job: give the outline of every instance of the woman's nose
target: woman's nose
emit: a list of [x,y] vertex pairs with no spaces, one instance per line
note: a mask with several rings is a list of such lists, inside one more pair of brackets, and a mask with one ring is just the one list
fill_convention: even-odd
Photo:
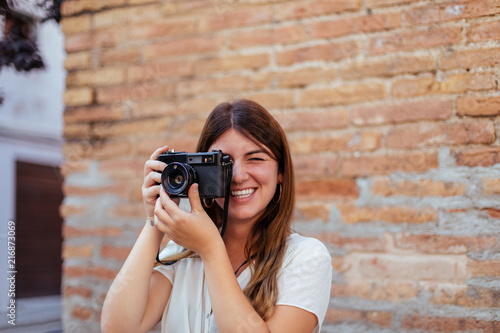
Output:
[[239,184],[246,180],[248,177],[248,175],[245,167],[242,163],[238,162],[234,162],[233,164],[232,177],[232,182],[235,183]]

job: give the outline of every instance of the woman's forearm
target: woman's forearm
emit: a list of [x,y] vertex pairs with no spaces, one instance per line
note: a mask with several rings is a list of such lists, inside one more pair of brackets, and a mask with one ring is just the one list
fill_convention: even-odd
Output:
[[211,253],[202,257],[213,312],[219,332],[269,332],[268,328],[266,324],[254,309],[242,291],[235,276],[223,243],[219,246],[215,247]]
[[106,297],[103,307],[102,314],[101,325],[104,332],[137,332],[143,319],[147,304],[151,278],[155,260],[155,257],[164,234],[159,231],[155,226],[150,225],[150,221],[148,220],[120,271],[111,286]]

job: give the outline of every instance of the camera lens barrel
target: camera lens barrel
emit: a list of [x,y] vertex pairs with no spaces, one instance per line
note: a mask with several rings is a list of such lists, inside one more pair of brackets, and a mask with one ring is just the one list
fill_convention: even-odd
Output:
[[162,173],[161,182],[162,186],[166,192],[170,195],[175,196],[187,196],[188,191],[190,187],[193,183],[197,182],[197,178],[196,171],[190,165],[183,163],[177,162],[173,162],[168,164],[165,168]]

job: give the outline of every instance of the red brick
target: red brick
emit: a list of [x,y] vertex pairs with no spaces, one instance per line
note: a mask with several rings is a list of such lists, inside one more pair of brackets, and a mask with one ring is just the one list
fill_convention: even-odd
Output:
[[392,29],[401,26],[401,13],[393,12],[352,17],[330,21],[322,21],[311,24],[311,38],[324,38],[337,37],[345,35],[349,35],[359,33],[364,33],[373,32]]
[[254,93],[246,92],[246,98],[255,101],[263,106],[268,110],[275,109],[280,109],[293,108],[295,105],[295,96],[294,92],[284,91],[275,91],[271,92],[260,92]]
[[500,329],[500,325],[498,321],[487,321],[464,317],[453,318],[443,317],[435,317],[415,315],[411,315],[402,319],[402,327],[407,330],[424,330],[427,332],[437,332],[450,333],[462,331],[469,332],[477,332],[492,333],[496,332]]
[[241,92],[250,90],[251,84],[251,79],[245,76],[237,75],[230,75],[222,77],[192,78],[177,83],[175,89],[176,95],[181,96],[189,96],[217,92]]
[[451,285],[453,286],[447,286],[437,287],[433,292],[433,296],[431,300],[432,304],[449,305],[454,305],[469,308],[481,307],[488,308],[499,307],[500,300],[498,299],[497,292],[491,290],[475,287],[470,287]]
[[71,314],[74,318],[75,318],[86,321],[86,320],[90,320],[93,316],[94,312],[92,309],[80,306],[76,306],[72,309]]
[[417,296],[420,290],[417,284],[412,282],[387,281],[379,282],[369,281],[358,279],[356,279],[346,284],[333,284],[332,289],[332,297],[354,297],[367,299],[375,301],[388,301],[396,303],[408,301],[412,298]]
[[[227,2],[221,5],[225,8],[222,8],[216,5],[219,3],[211,3],[204,0],[195,0],[191,1],[185,1],[175,2],[169,1],[162,4],[161,11],[163,15],[168,16],[173,16],[175,17],[184,16],[187,14],[197,14],[197,15],[209,13],[213,14],[214,10],[218,13],[224,11],[223,9],[230,10],[232,8],[231,3],[227,3]],[[226,8],[226,3],[229,4]]]
[[[145,218],[144,205],[142,200],[137,202],[129,202],[121,204],[115,204],[109,211],[110,216],[121,218],[126,218],[126,217],[138,219]],[[142,183],[138,185],[137,190],[138,192]]]
[[337,173],[339,168],[339,161],[337,155],[313,154],[309,154],[305,155],[297,155],[293,156],[294,173],[297,179],[318,178],[336,178]]
[[448,21],[492,15],[500,13],[500,8],[495,0],[473,0],[471,1],[452,1],[445,3],[436,4],[432,3],[418,7],[413,7],[405,13],[405,22],[411,25],[420,24],[425,24]]
[[488,121],[475,121],[477,122],[457,123],[409,124],[392,128],[387,134],[386,139],[386,146],[392,148],[403,148],[426,147],[449,145],[486,144],[490,144],[494,142],[496,138],[494,122]]
[[97,237],[95,236],[104,237],[120,237],[123,232],[121,228],[115,227],[110,227],[88,228],[83,228],[72,226],[65,224],[63,227],[63,235],[65,239],[69,239],[85,237]]
[[428,180],[412,181],[407,180],[397,181],[392,181],[388,178],[383,178],[375,178],[373,181],[372,192],[377,195],[381,195],[386,197],[391,196],[409,196],[422,198],[436,196],[441,197],[445,197],[463,195],[465,191],[463,184],[457,184],[448,182]]
[[418,2],[421,0],[366,0],[366,4],[367,8],[375,8],[380,7],[391,6],[400,5],[413,2]]
[[71,35],[65,37],[65,50],[69,53],[90,50],[95,48],[104,47],[111,47],[117,45],[121,39],[121,31],[114,29],[107,29],[103,30],[92,30],[87,32],[79,33]]
[[406,207],[360,207],[350,204],[338,204],[342,219],[346,223],[351,224],[365,222],[373,222],[402,223],[410,223],[415,224],[433,222],[437,221],[437,212],[431,208],[419,208],[421,209]]
[[72,245],[66,244],[63,246],[62,257],[65,260],[79,258],[90,259],[93,257],[95,245],[94,243],[88,243],[90,244],[78,245]]
[[359,133],[336,134],[334,135],[329,134],[323,135],[316,134],[308,135],[303,135],[299,137],[295,137],[290,140],[290,144],[294,153],[320,152],[339,151],[373,151],[377,149],[381,146],[381,142],[382,134],[375,132],[363,132]]
[[69,298],[75,296],[79,296],[87,299],[91,297],[93,293],[93,289],[86,287],[74,286],[70,286],[68,285],[64,287],[64,298]]
[[100,123],[96,125],[94,129],[97,136],[98,134],[100,138],[126,137],[134,134],[140,136],[141,134],[145,135],[150,134],[156,132],[161,132],[166,131],[169,119],[162,118],[160,119],[149,119],[129,121],[126,122],[124,121],[112,124],[108,123]]
[[324,232],[316,237],[328,245],[350,251],[369,252],[383,252],[387,247],[386,240],[382,237],[366,237],[344,236],[339,233],[330,233]]
[[69,73],[66,78],[66,82],[67,86],[75,87],[80,86],[91,87],[116,85],[121,84],[125,81],[124,70],[117,68],[101,68],[103,69],[91,70],[82,70]]
[[93,89],[87,87],[73,88],[68,87],[64,93],[64,104],[68,107],[89,105],[93,103],[94,99],[94,93]]
[[307,68],[303,68],[284,71],[256,73],[252,78],[254,89],[277,88],[302,88],[308,85],[318,83],[329,83],[335,79],[337,75],[335,70],[316,67],[309,67]]
[[457,165],[463,165],[471,167],[482,166],[482,167],[491,166],[495,164],[500,162],[500,148],[490,147],[492,148],[474,148],[462,150],[456,153],[456,161]]
[[467,33],[467,39],[472,42],[477,42],[493,40],[500,40],[500,23],[497,19],[496,21],[485,22],[481,22],[472,24]]
[[174,77],[179,77],[192,75],[194,70],[194,65],[191,60],[184,59],[180,60],[169,60],[161,62],[150,63],[145,65],[131,66],[127,67],[127,82],[141,82],[155,80],[157,85],[163,84],[162,79],[168,79]]
[[470,273],[471,277],[500,277],[500,261],[496,260],[486,260],[482,261],[478,260],[469,260],[467,268],[469,273]]
[[99,104],[104,104],[128,101],[136,101],[151,98],[168,96],[172,94],[172,86],[169,84],[161,82],[144,82],[144,83],[105,87],[96,88],[96,99]]
[[251,26],[259,25],[272,22],[273,16],[273,8],[270,6],[260,6],[256,7],[243,7],[242,9],[236,8],[226,12],[221,12],[211,15],[201,16],[199,20],[199,31],[203,32],[208,31],[213,31],[231,28]]
[[91,134],[91,128],[89,124],[81,124],[69,123],[71,124],[66,124],[63,129],[63,137],[67,140],[90,140]]
[[178,18],[167,20],[149,22],[145,24],[135,24],[124,30],[126,40],[147,40],[155,38],[163,38],[169,36],[176,36],[192,34],[196,32],[197,19],[192,17],[190,18]]
[[393,33],[371,38],[366,49],[367,54],[373,55],[378,54],[383,54],[393,52],[410,51],[425,48],[425,49],[448,44],[454,44],[462,40],[462,36],[461,27],[432,27],[425,30],[417,30],[398,33]]
[[[124,187],[117,184],[98,186],[74,186],[64,183],[63,186],[63,192],[65,196],[75,196],[79,197],[86,196],[95,196],[101,194],[112,194],[117,195],[124,194]],[[85,211],[85,206],[74,206],[67,204],[63,203],[60,208],[61,214],[75,213],[79,213]]]
[[482,192],[483,195],[496,195],[500,194],[500,179],[483,178],[481,183],[483,191]]
[[270,56],[266,53],[262,53],[258,54],[244,55],[220,56],[211,56],[203,58],[196,62],[195,73],[198,74],[208,74],[216,72],[224,72],[244,69],[247,70],[256,70],[267,66],[270,62]]
[[345,273],[345,278],[349,280],[357,277],[361,279],[367,279],[399,281],[404,282],[412,281],[416,282],[464,283],[468,276],[466,267],[468,258],[464,255],[415,255],[385,254],[369,254],[357,254],[347,255],[346,264],[351,268]]
[[[174,101],[167,99],[162,99],[160,100],[142,100],[134,101],[134,103],[130,103],[126,106],[130,107],[127,110],[131,119],[142,118],[158,117],[165,116],[171,116],[177,114],[177,110]],[[167,98],[170,96],[163,96]]]
[[62,203],[59,208],[59,212],[61,217],[65,219],[72,216],[79,215],[80,215],[86,211],[86,207],[82,206],[74,206],[66,203]]
[[284,26],[261,29],[263,28],[247,31],[243,31],[228,36],[228,47],[231,49],[240,49],[266,45],[281,44],[291,44],[306,40],[307,40],[307,34],[306,27],[301,25],[294,25],[290,26]]
[[299,180],[296,185],[296,193],[299,198],[334,198],[339,197],[346,198],[344,197],[356,198],[359,194],[357,185],[354,180],[342,179],[324,179],[320,180]]
[[492,208],[488,208],[487,210],[486,208],[486,211],[490,217],[497,219],[500,219],[500,210]]
[[325,320],[328,323],[336,323],[348,321],[361,321],[363,318],[363,312],[361,311],[353,310],[349,310],[335,309],[329,308],[326,313]]
[[70,109],[66,109],[63,116],[66,124],[80,122],[112,121],[119,120],[124,117],[124,110],[122,106],[116,105],[104,105],[102,106],[80,107]]
[[69,16],[77,14],[88,11],[96,11],[101,9],[105,7],[112,7],[121,6],[125,4],[128,0],[108,0],[104,1],[100,0],[75,1],[70,0],[68,1],[63,1],[61,5],[61,13],[65,16]]
[[88,266],[84,267],[80,266],[70,266],[66,265],[63,269],[64,276],[68,278],[80,278],[84,277],[95,278],[111,281],[115,278],[118,272],[117,270],[110,269],[106,267],[92,266]]
[[159,59],[162,58],[174,56],[182,56],[192,54],[200,55],[217,51],[222,46],[222,39],[214,36],[196,36],[192,37],[188,37],[180,38],[158,43],[150,44],[144,47],[143,51],[144,57],[146,61]]
[[339,70],[341,78],[345,80],[352,80],[363,79],[369,77],[391,77],[403,74],[416,74],[428,72],[435,70],[437,66],[436,61],[433,56],[427,55],[401,55],[396,57],[387,57],[372,59],[366,58],[361,61],[349,62],[340,64],[340,70]]
[[[112,158],[116,158],[118,156],[130,156],[134,150],[133,144],[126,138],[121,138],[114,140],[109,140],[96,146],[94,150],[93,155],[96,159],[100,160]],[[108,133],[101,133],[97,131],[104,131],[105,129],[101,127],[97,127],[95,137],[106,138]],[[123,194],[123,189],[121,191]]]
[[126,26],[132,23],[145,22],[150,22],[159,19],[161,16],[158,3],[139,6],[125,6],[120,8],[116,8],[95,12],[93,15],[93,27],[98,29],[103,28]]
[[141,53],[139,49],[135,48],[129,48],[123,49],[121,48],[105,49],[100,52],[99,60],[101,65],[105,66],[106,65],[131,64],[139,62],[141,58]]
[[481,67],[492,67],[500,65],[500,48],[495,48],[485,49],[481,48],[479,49],[464,50],[456,51],[450,50],[442,54],[439,60],[439,66],[441,70],[461,69],[465,69]]
[[495,116],[500,114],[500,97],[461,97],[457,99],[457,114],[461,115],[472,116]]
[[64,62],[64,68],[69,71],[71,71],[81,69],[89,69],[91,65],[91,52],[87,51],[85,51],[81,52],[67,53]]
[[338,43],[331,42],[326,44],[310,46],[305,46],[288,50],[277,52],[276,59],[278,65],[283,66],[289,66],[297,63],[309,61],[316,61],[318,60],[331,62],[347,58],[352,58],[359,54],[359,50],[358,43],[353,41],[349,41],[345,42],[336,42]]
[[405,233],[395,235],[394,240],[394,245],[398,248],[409,250],[415,250],[421,253],[450,254],[465,254],[471,251],[478,252],[496,248],[499,244],[498,238],[490,236],[479,237],[463,236],[451,236],[428,234],[416,234]]
[[295,213],[295,218],[303,221],[307,221],[320,220],[324,222],[328,220],[330,213],[331,205],[326,203],[311,203],[303,201],[297,203]]
[[419,152],[418,151],[404,154],[382,155],[369,155],[357,157],[344,157],[341,166],[342,175],[346,177],[363,177],[377,175],[388,175],[395,172],[402,172],[406,173],[417,172],[423,172],[437,168],[438,165],[437,154],[433,153]]
[[[211,112],[213,108],[221,102],[220,99],[217,99],[212,96],[207,97],[195,97],[182,100],[178,102],[176,106],[177,114],[191,114],[202,115],[206,117]],[[262,107],[266,107],[265,105]]]
[[290,20],[308,17],[333,14],[361,9],[362,4],[362,0],[338,0],[333,2],[326,0],[310,0],[306,1],[302,1],[279,4],[276,7],[277,18],[279,21],[284,20]]
[[332,109],[334,110],[320,111],[308,111],[297,113],[292,113],[274,114],[284,129],[287,133],[295,131],[307,130],[311,130],[315,131],[319,130],[330,129],[344,128],[348,126],[348,116],[345,110],[339,109]]
[[63,17],[60,23],[62,32],[67,36],[71,34],[77,33],[88,32],[91,28],[91,24],[92,16],[88,14],[84,15],[81,15],[73,17]]
[[108,258],[123,261],[127,258],[130,252],[131,248],[129,247],[118,246],[108,245],[102,245],[101,249],[100,254],[102,258]]
[[343,85],[339,87],[331,88],[322,88],[303,90],[301,93],[299,101],[299,106],[306,107],[340,105],[350,104],[368,101],[380,100],[386,97],[387,93],[385,85],[377,83],[367,84],[369,83],[357,84]]
[[351,110],[351,123],[359,126],[398,123],[421,120],[442,120],[447,119],[452,115],[453,109],[453,105],[451,100],[424,100],[420,101],[411,101],[394,104],[373,105],[354,107]]
[[457,93],[471,91],[477,91],[495,89],[495,84],[494,79],[491,73],[484,73],[468,74],[457,74],[451,75],[443,79],[438,80],[433,77],[423,77],[415,79],[401,79],[393,82],[391,91],[393,96],[400,98],[405,98],[432,94]]

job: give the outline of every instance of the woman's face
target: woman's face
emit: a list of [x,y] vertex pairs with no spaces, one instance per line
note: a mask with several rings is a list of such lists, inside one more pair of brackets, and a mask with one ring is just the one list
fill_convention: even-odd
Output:
[[[228,220],[232,222],[241,223],[255,222],[261,215],[274,196],[277,186],[282,180],[282,175],[278,173],[278,164],[276,160],[272,158],[267,148],[262,148],[246,137],[233,129],[229,129],[223,134],[210,146],[209,151],[214,149],[219,150],[230,156],[233,163],[230,200],[228,212]],[[219,206],[223,207],[224,199],[216,199]]]

